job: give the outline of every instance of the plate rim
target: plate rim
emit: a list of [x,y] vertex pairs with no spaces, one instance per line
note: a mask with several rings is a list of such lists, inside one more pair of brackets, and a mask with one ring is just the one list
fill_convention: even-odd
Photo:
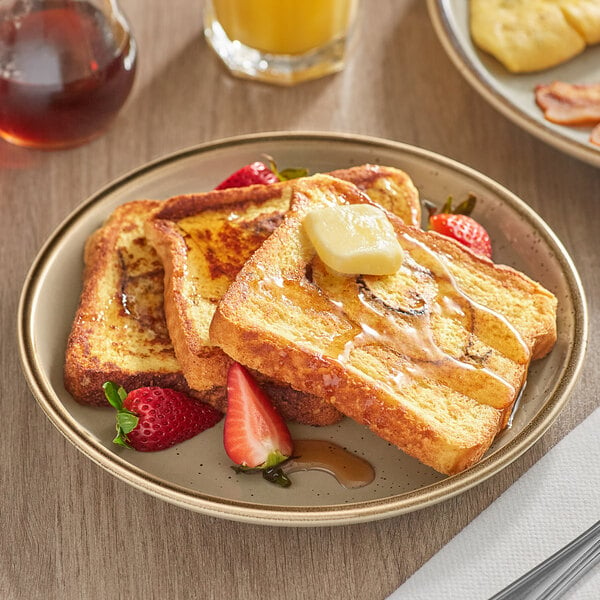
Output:
[[[540,216],[508,189],[473,168],[437,153],[400,142],[369,136],[342,133],[302,131],[292,132],[279,131],[241,135],[206,142],[176,151],[142,165],[117,178],[84,200],[56,227],[39,250],[25,278],[18,305],[17,322],[19,353],[22,369],[32,394],[53,425],[82,453],[117,478],[153,496],[181,507],[212,516],[255,524],[293,526],[317,526],[347,524],[383,519],[422,509],[462,493],[501,471],[537,442],[552,424],[565,405],[582,367],[588,335],[588,316],[584,290],[577,269],[562,243]],[[571,293],[575,309],[573,338],[565,364],[565,377],[558,382],[541,409],[516,437],[494,453],[466,471],[412,491],[380,499],[319,507],[268,505],[216,498],[162,479],[126,461],[97,442],[70,414],[35,359],[32,331],[34,327],[32,312],[39,293],[39,285],[62,238],[84,213],[101,202],[114,191],[148,172],[185,158],[229,147],[268,141],[307,142],[338,142],[384,149],[416,156],[475,179],[516,202],[518,208],[526,213],[557,252],[556,256]]]
[[452,12],[448,0],[427,0],[428,12],[438,38],[445,51],[459,72],[476,91],[494,108],[519,127],[551,146],[571,156],[596,167],[600,167],[600,151],[581,142],[560,131],[555,131],[545,124],[543,120],[532,118],[515,103],[499,92],[473,63],[469,58],[450,23],[448,15]]

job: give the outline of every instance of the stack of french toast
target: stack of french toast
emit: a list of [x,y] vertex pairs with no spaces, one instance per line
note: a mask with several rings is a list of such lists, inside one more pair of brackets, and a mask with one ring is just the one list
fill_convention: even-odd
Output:
[[[447,237],[421,229],[421,202],[411,178],[399,169],[372,164],[265,185],[254,185],[174,197],[165,201],[139,200],[120,206],[85,244],[83,291],[66,349],[65,387],[80,404],[106,405],[102,384],[109,379],[129,390],[154,385],[182,390],[224,412],[227,407],[226,378],[233,360],[247,366],[285,420],[316,426],[330,425],[347,416],[441,473],[456,474],[477,462],[506,424],[525,381],[530,361],[547,355],[556,341],[556,298],[539,284],[511,267],[497,265]],[[392,274],[340,273],[324,262],[307,235],[305,218],[319,208],[367,204],[383,211],[403,252],[401,266]]]

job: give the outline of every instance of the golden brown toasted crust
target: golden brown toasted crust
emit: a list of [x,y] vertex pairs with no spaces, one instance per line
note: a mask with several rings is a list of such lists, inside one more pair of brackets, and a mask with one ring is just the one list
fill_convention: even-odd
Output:
[[148,215],[160,205],[158,201],[142,200],[128,203],[116,209],[104,225],[91,235],[85,246],[83,286],[79,304],[67,344],[64,371],[65,388],[80,403],[94,405],[108,405],[101,386],[107,380],[116,382],[129,390],[144,386],[154,385],[188,391],[189,387],[177,363],[166,325],[163,308],[163,269],[156,253],[145,237],[144,222]]
[[551,293],[521,273],[478,256],[448,238],[414,228],[389,215],[405,253],[404,263],[396,275],[383,277],[343,276],[332,272],[319,260],[303,229],[302,220],[309,210],[325,204],[370,202],[351,184],[325,176],[294,182],[292,208],[281,225],[248,260],[219,303],[210,327],[210,339],[237,361],[303,391],[328,399],[342,412],[369,427],[374,432],[442,473],[454,474],[474,464],[489,447],[523,385],[530,359],[547,353],[556,339],[556,299]]
[[[254,186],[181,196],[167,200],[147,223],[146,233],[157,251],[165,268],[165,309],[168,327],[176,355],[190,387],[219,408],[224,409],[226,374],[232,360],[208,340],[208,329],[217,303],[246,260],[279,225],[289,206],[291,182],[283,182],[267,186]],[[352,181],[412,223],[418,224],[421,216],[417,190],[407,175],[398,169],[367,165],[335,172],[340,176]],[[326,425],[338,421],[342,416],[332,405],[318,397],[299,392],[285,383],[265,380],[264,376],[255,374],[270,390],[274,403],[286,419],[314,425]]]
[[[167,323],[176,356],[189,385],[196,397],[211,404],[222,411],[226,411],[226,377],[231,361],[221,350],[207,343],[202,334],[208,327],[216,301],[241,267],[244,260],[280,222],[281,215],[274,213],[257,222],[251,219],[231,224],[226,220],[216,227],[212,221],[204,228],[189,229],[190,235],[182,235],[179,223],[189,215],[202,214],[203,210],[227,217],[232,210],[242,215],[254,207],[280,198],[277,186],[256,186],[249,191],[247,200],[239,202],[239,190],[227,190],[199,195],[182,196],[166,202],[147,225],[147,233],[163,262],[165,271],[165,288],[164,305]],[[339,421],[343,417],[333,406],[316,397],[300,393],[285,383],[276,383],[266,379],[260,373],[253,373],[270,394],[281,415],[287,420],[310,425],[328,425]],[[193,268],[199,262],[188,260],[191,247],[202,243],[207,270],[203,272]],[[170,216],[178,220],[172,221],[160,217]]]
[[400,218],[404,223],[420,227],[421,219],[421,206],[417,190],[408,174],[396,168],[378,165],[367,164],[359,167],[337,170],[330,172],[330,176],[347,181],[353,184],[373,201]]

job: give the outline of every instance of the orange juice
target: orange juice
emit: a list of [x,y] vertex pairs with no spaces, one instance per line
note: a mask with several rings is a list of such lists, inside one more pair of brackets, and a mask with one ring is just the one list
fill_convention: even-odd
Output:
[[215,15],[228,37],[256,50],[270,54],[299,55],[321,47],[344,36],[352,20],[356,5],[356,0],[213,0]]

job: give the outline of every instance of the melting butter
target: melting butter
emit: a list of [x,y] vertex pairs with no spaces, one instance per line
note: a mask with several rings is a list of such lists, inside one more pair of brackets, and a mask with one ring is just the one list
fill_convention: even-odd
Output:
[[381,208],[366,204],[328,206],[313,210],[305,216],[303,224],[307,234],[321,259],[330,268],[341,273],[350,274],[389,275],[394,273],[400,268],[403,258],[403,251],[392,225]]

